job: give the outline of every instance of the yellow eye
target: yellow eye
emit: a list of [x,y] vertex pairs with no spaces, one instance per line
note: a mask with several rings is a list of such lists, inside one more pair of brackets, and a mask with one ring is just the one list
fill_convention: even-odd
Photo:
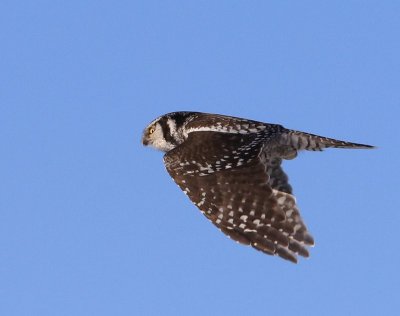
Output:
[[153,134],[155,130],[154,126],[153,128],[152,126],[149,130],[149,134]]

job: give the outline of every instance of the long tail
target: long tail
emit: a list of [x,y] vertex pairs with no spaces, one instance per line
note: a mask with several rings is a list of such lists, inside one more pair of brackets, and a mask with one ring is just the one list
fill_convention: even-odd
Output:
[[287,133],[282,134],[282,139],[286,145],[288,145],[297,150],[304,150],[321,151],[325,148],[337,148],[360,149],[370,149],[375,148],[374,146],[363,144],[348,142],[325,137],[320,136],[303,132],[292,130],[287,130]]

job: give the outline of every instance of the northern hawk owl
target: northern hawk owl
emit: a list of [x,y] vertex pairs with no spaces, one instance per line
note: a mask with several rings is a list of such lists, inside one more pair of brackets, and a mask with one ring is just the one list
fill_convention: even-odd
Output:
[[249,245],[262,252],[271,255],[276,255],[293,262],[297,262],[297,255],[309,257],[308,246],[314,246],[314,240],[301,218],[288,178],[281,166],[282,160],[295,158],[299,150],[321,151],[325,148],[373,148],[372,146],[342,141],[284,128],[283,126],[223,115],[194,112],[173,112],[159,117],[150,123],[144,131],[142,141],[143,145],[150,145],[164,152],[164,163],[169,174],[181,189],[209,220],[230,238],[242,244]]

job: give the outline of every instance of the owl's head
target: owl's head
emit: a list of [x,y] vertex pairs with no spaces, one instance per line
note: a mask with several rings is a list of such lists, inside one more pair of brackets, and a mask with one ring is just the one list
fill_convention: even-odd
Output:
[[142,138],[142,142],[145,146],[149,145],[159,150],[166,152],[174,148],[180,144],[185,140],[185,136],[184,129],[186,124],[193,118],[196,113],[194,112],[173,112],[161,116],[152,121],[144,130]]

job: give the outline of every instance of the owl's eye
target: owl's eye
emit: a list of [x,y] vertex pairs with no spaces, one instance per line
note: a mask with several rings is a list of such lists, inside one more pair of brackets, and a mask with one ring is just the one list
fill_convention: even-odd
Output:
[[153,128],[152,126],[149,130],[149,134],[153,134],[155,130],[154,126]]

